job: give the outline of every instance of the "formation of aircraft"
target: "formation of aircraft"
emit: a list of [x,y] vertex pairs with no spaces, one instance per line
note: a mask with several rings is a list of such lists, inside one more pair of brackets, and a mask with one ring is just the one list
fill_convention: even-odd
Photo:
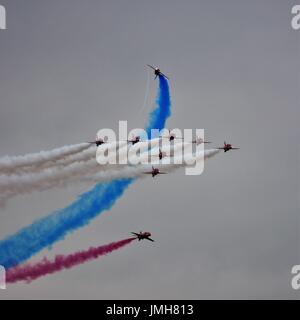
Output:
[[140,240],[139,241],[143,240],[147,240],[153,242],[155,241],[149,237],[153,236],[150,234],[152,233],[147,232],[143,232],[137,233],[132,232],[132,234],[136,236],[136,239]]
[[224,150],[225,153],[231,150],[238,150],[241,148],[232,147],[232,145],[225,142],[224,141],[224,146],[216,149],[223,150]]
[[[95,141],[89,142],[87,143],[92,144],[94,144],[98,147],[104,144],[107,144],[107,142],[100,138],[96,138]],[[140,136],[133,136],[132,139],[126,141],[129,143],[133,143],[131,144],[134,145],[140,142],[141,140]]]
[[[196,140],[192,141],[193,144],[195,144],[199,145],[204,143],[205,144],[210,144],[211,142],[204,141],[201,137],[197,137]],[[97,146],[97,147],[107,143],[102,139],[98,139],[98,137],[95,141],[89,142],[87,143],[94,144]],[[169,137],[160,137],[162,138],[169,139],[169,141],[179,140],[183,140],[183,138],[177,138],[175,134],[172,134],[170,130],[169,129],[170,133]],[[127,141],[128,142],[133,144],[134,145],[140,142],[141,140],[142,139],[138,136],[134,136],[132,139]],[[160,159],[161,159],[167,155],[163,154],[165,155],[161,155],[164,153],[160,152]],[[231,146],[229,145],[228,145],[226,146]]]
[[[143,240],[147,240],[153,242],[155,241],[149,237],[151,237],[151,233],[147,232],[143,232],[137,233],[132,232],[132,233],[139,241]],[[155,78],[155,80],[158,76],[162,76],[169,80],[169,79],[166,75],[162,73],[160,69],[151,65],[146,65],[149,67],[154,70]],[[225,153],[231,150],[237,150],[241,148],[239,148],[233,147],[233,146],[225,141],[223,147],[218,148],[216,149],[223,150],[224,150]],[[150,172],[146,172],[143,174],[147,174],[152,175],[153,179],[154,178],[158,175],[163,174],[168,174],[160,171],[158,168],[152,167],[152,171]],[[170,136],[166,137],[161,136],[160,138],[165,139],[169,139],[170,142],[174,141],[178,139],[180,140],[184,140],[183,138],[179,138],[169,130],[169,135]],[[197,138],[191,142],[194,144],[198,144],[196,145],[205,144],[209,144],[212,142],[206,141],[200,137],[195,137]],[[165,153],[160,149],[159,152],[158,158],[161,160],[168,155]],[[132,143],[133,144],[140,142],[140,137],[134,137],[134,139],[127,141]],[[106,142],[102,142],[102,144],[104,143]]]
[[169,79],[166,75],[162,73],[160,69],[158,67],[154,67],[154,66],[148,64],[147,66],[154,70],[155,78],[155,79],[160,76],[162,76],[169,80]]
[[[138,241],[147,240],[153,242],[155,241],[150,237],[152,236],[150,232],[142,232],[138,233],[132,232],[132,235],[134,235]],[[160,69],[151,65],[146,65],[153,70],[155,75],[155,79],[160,76],[162,76],[169,80],[169,78],[163,73],[162,73]],[[225,153],[231,150],[236,150],[241,149],[233,146],[225,141],[224,146],[216,149],[223,150]],[[179,138],[169,130],[169,134],[167,137],[163,136],[159,137],[162,139],[169,139],[170,143],[176,140],[184,140],[184,138]],[[148,172],[144,172],[144,174],[150,174],[154,179],[157,175],[166,174],[168,173],[162,172],[157,168],[152,167],[152,171]],[[197,136],[191,143],[198,145],[205,144],[210,144],[211,142],[205,140],[201,137]],[[96,138],[96,140],[92,142],[87,143],[94,144],[98,147],[102,145],[108,143],[101,138]],[[140,136],[133,136],[131,140],[126,141],[134,145],[142,141]],[[160,149],[158,156],[160,160],[168,156],[167,154]]]
[[154,178],[158,175],[166,174],[168,173],[162,172],[157,168],[152,167],[152,171],[150,172],[144,172],[144,174],[147,174],[152,175],[153,179]]

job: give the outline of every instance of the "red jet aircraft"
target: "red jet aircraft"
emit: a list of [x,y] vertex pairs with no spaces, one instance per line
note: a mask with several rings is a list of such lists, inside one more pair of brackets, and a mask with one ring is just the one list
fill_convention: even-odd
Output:
[[227,152],[231,150],[239,150],[240,148],[231,147],[233,146],[230,144],[226,144],[228,143],[224,142],[224,146],[216,149],[223,150],[225,151],[223,152]]
[[148,240],[152,242],[154,242],[154,240],[150,238],[152,236],[151,233],[147,232],[142,233],[144,232],[136,233],[132,232],[132,234],[136,236],[136,239],[140,240],[138,241],[144,240]]
[[152,176],[154,179],[157,175],[166,174],[168,173],[160,172],[161,171],[157,168],[152,167],[152,171],[150,172],[146,172],[143,174],[148,174],[152,175]]
[[94,144],[98,147],[102,145],[108,143],[106,142],[102,139],[100,138],[96,138],[96,140],[92,142],[89,142],[87,143]]

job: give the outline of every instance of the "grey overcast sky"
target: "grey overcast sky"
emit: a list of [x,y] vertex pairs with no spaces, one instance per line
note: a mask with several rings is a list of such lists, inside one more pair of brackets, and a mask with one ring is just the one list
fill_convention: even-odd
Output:
[[[291,28],[291,9],[296,1],[284,0],[255,0],[251,1],[229,0],[50,0],[0,0],[7,10],[7,30],[0,32],[0,156],[25,154],[91,139],[101,127],[116,128],[119,120],[129,120],[131,127],[142,127],[148,114],[138,112],[143,104],[147,82],[146,63],[159,64],[170,77],[173,111],[167,127],[204,128],[207,138],[219,146],[225,139],[241,147],[240,151],[219,155],[206,163],[204,175],[197,177],[185,177],[182,171],[154,180],[148,179],[135,183],[109,212],[104,213],[91,224],[37,255],[33,261],[60,253],[67,253],[125,238],[131,231],[150,230],[157,243],[136,243],[119,252],[85,265],[41,279],[29,285],[21,283],[0,292],[0,299],[176,299],[255,299],[299,298],[299,292],[293,291],[290,284],[292,266],[300,263],[299,232],[299,95],[300,76],[299,56],[300,32]],[[69,204],[92,186],[77,184],[71,187],[13,199],[0,213],[0,240],[35,220]],[[151,84],[151,98],[148,102],[148,111],[153,105],[157,86],[153,80]]]

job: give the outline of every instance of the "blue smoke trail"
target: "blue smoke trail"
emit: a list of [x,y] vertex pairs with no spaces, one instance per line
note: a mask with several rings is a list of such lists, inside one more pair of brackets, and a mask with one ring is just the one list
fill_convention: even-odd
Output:
[[[112,208],[116,201],[123,195],[125,191],[135,180],[133,179],[122,179],[103,184],[99,184],[90,191],[80,196],[79,199],[68,207],[52,214],[35,222],[31,225],[22,229],[17,233],[5,239],[0,242],[0,265],[8,269],[24,262],[35,254],[61,240],[69,233],[90,223],[91,220],[103,212]],[[162,75],[159,79],[159,90],[156,109],[151,112],[149,121],[146,127],[149,134],[152,128],[162,130],[165,126],[167,120],[171,113],[171,105],[168,81]]]
[[160,92],[157,99],[157,108],[153,110],[150,114],[147,127],[146,130],[148,137],[155,138],[151,136],[151,130],[154,129],[159,129],[159,132],[160,131],[165,128],[166,121],[171,115],[171,105],[168,81],[162,76],[159,77],[160,81]]

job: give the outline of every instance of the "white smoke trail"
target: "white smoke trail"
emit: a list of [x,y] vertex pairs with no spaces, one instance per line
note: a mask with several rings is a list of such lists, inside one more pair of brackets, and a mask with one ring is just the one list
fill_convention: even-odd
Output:
[[[95,156],[88,160],[84,157],[83,161],[78,161],[65,166],[64,163],[61,165],[57,165],[53,167],[49,167],[39,172],[31,172],[20,175],[0,176],[0,206],[4,207],[6,201],[18,195],[25,194],[29,194],[38,191],[43,191],[58,187],[65,187],[73,183],[80,182],[82,177],[95,174],[101,171],[111,170],[115,165],[100,166],[97,162]],[[122,144],[116,143],[116,146],[120,146],[119,153],[121,159],[127,157],[127,148],[125,148],[123,142]]]
[[[94,153],[94,157],[87,161],[78,161],[65,166],[63,162],[62,165],[57,165],[53,167],[46,168],[40,172],[29,173],[18,175],[0,176],[0,198],[5,198],[20,194],[27,194],[36,191],[41,191],[62,185],[64,186],[81,178],[80,177],[111,169],[115,164],[102,166],[97,163]],[[126,158],[128,150],[124,146],[119,149],[119,156],[120,160]],[[109,150],[111,146],[103,146],[103,149],[108,148]]]
[[60,168],[49,168],[44,170],[38,174],[26,174],[21,176],[17,175],[6,177],[0,176],[0,201],[2,204],[8,199],[21,194],[28,194],[37,191],[42,191],[47,190],[54,187],[65,186],[73,181],[82,175],[83,171],[88,174],[93,173],[92,168],[98,167],[95,159],[89,162],[79,163],[75,163],[63,169],[65,170],[60,170]]
[[[59,168],[62,170],[70,165],[81,162],[88,162],[96,158],[96,149],[94,148],[90,148],[82,152],[72,155],[69,156],[51,163],[48,162],[36,168],[32,167],[26,173],[37,173],[48,168]],[[120,142],[116,141],[105,145],[105,147],[109,149],[114,148],[118,150],[124,147],[128,143],[124,142]],[[99,147],[99,149],[103,147],[104,145]]]
[[[105,171],[112,168],[114,166],[107,164],[104,166],[100,166],[94,158],[90,158],[91,154],[87,151],[88,157],[84,156],[80,159],[81,155],[77,155],[70,159],[66,160],[66,162],[76,160],[76,162],[65,165],[65,161],[56,164],[55,166],[46,168],[40,172],[31,172],[21,175],[0,176],[0,192],[3,194],[9,193],[10,194],[25,193],[29,193],[36,190],[43,190],[51,186],[60,185],[64,179],[73,181],[75,177],[80,177],[99,171]],[[123,144],[119,151],[119,160],[127,159],[128,151]],[[145,151],[149,148],[149,142],[141,142],[139,145],[139,149]],[[151,147],[155,147],[159,145],[159,139],[151,141]],[[145,161],[149,153],[145,152],[145,156],[139,158]],[[173,149],[173,152],[177,149],[176,144]],[[112,159],[107,158],[106,161],[110,161]],[[178,147],[182,147],[179,143]],[[104,147],[109,149],[111,147]],[[132,159],[129,160],[131,164]]]
[[0,174],[5,174],[9,175],[11,174],[22,173],[22,168],[25,172],[30,169],[27,168],[33,167],[37,168],[44,165],[49,162],[49,163],[59,161],[64,159],[64,158],[78,154],[91,147],[91,145],[87,143],[77,144],[78,145],[65,146],[61,148],[54,149],[50,151],[40,151],[39,153],[24,155],[26,156],[15,156],[11,157],[7,156],[0,158]]
[[[0,175],[5,175],[9,176],[39,173],[47,169],[56,167],[62,170],[67,166],[73,164],[77,162],[87,162],[95,158],[96,154],[96,148],[88,144],[84,144],[76,146],[72,146],[67,151],[66,147],[54,150],[30,155],[21,157],[10,157],[0,158]],[[124,142],[113,142],[107,145],[108,149],[113,148],[119,149],[128,143]]]
[[[56,166],[51,168],[47,168],[40,172],[36,173],[29,173],[21,175],[0,176],[0,205],[5,205],[6,201],[18,195],[27,194],[38,191],[43,191],[57,187],[65,187],[71,184],[81,182],[106,182],[116,178],[140,177],[146,169],[149,171],[149,165],[141,165],[137,166],[127,165],[112,165],[108,164],[100,166],[94,157],[87,161],[84,157],[84,161],[80,161],[72,163],[66,166]],[[157,159],[159,169],[161,166],[167,170],[171,170],[181,166],[182,165],[169,164],[170,160],[168,157],[161,160]],[[119,149],[119,159],[125,159],[128,155],[127,147],[124,146]],[[140,148],[148,150],[149,142],[140,142]],[[182,147],[183,142],[173,145],[173,153],[176,154],[176,149]],[[152,141],[151,147],[158,146],[158,138],[157,141]],[[207,151],[204,157],[208,157],[210,153]],[[196,157],[201,159],[201,153]]]

